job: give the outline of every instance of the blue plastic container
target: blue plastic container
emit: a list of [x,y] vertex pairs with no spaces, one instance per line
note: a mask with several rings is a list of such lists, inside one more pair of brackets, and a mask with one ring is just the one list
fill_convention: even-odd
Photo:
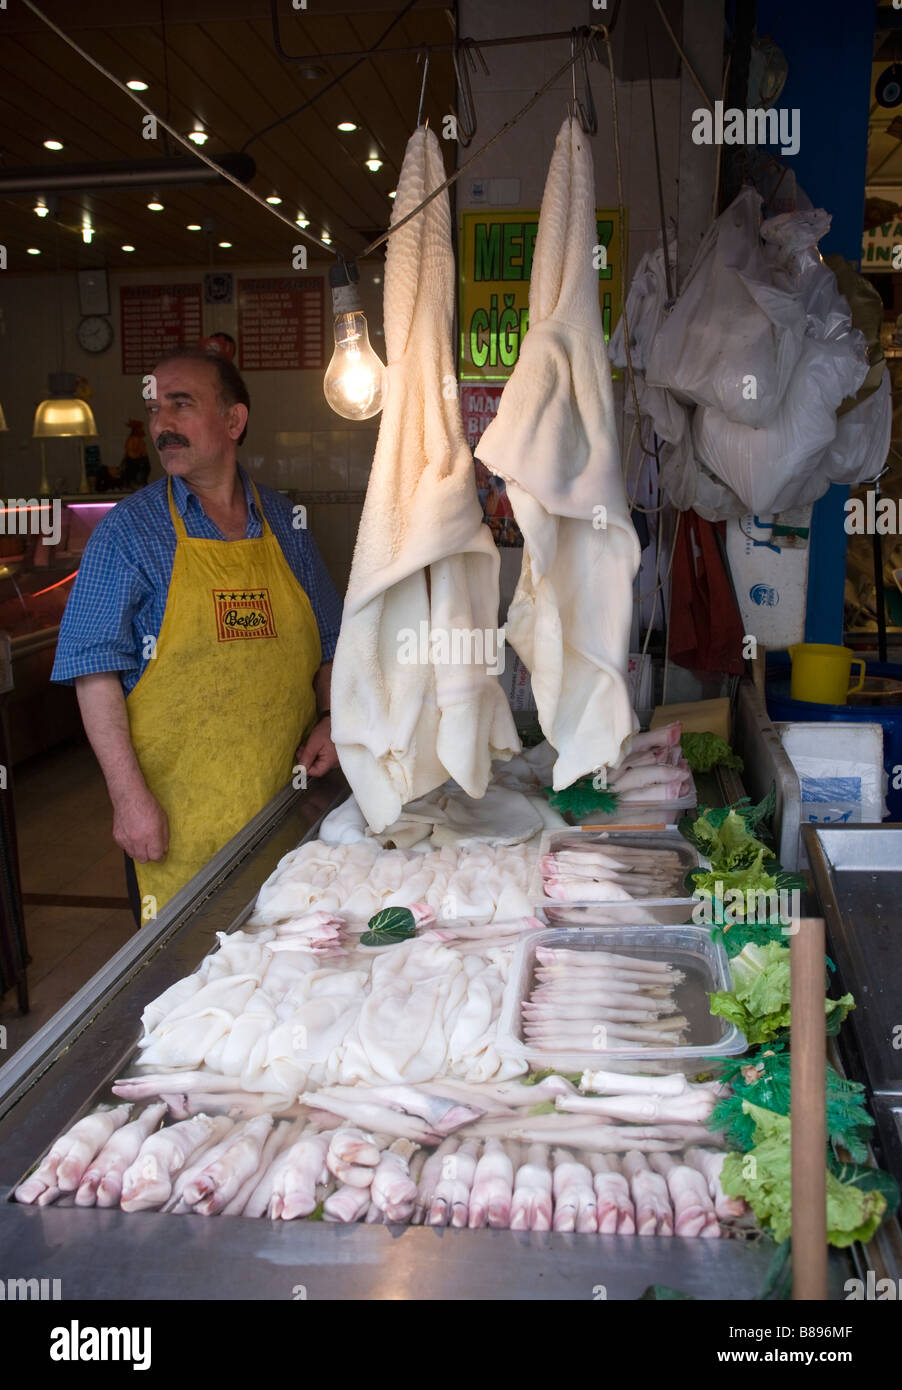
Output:
[[[835,705],[793,700],[790,695],[791,662],[788,653],[777,652],[767,654],[766,669],[767,674],[766,699],[768,712],[773,722],[816,722],[879,723],[883,729],[884,767],[888,777],[887,805],[889,809],[888,821],[902,822],[902,788],[894,789],[894,768],[902,768],[902,704],[854,705]],[[902,665],[868,661],[866,667],[868,676],[902,680]]]

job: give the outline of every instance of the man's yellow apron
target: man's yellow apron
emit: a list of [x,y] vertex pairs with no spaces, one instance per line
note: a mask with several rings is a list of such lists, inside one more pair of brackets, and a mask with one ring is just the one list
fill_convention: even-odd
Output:
[[189,538],[175,506],[170,481],[167,498],[177,541],[167,603],[154,655],[126,700],[131,738],[146,783],[169,817],[169,851],[161,861],[135,865],[146,918],[156,912],[278,793],[290,778],[295,750],[315,722],[316,704],[312,681],[322,659],[318,628],[308,597],[295,578],[264,516],[255,486],[252,491],[262,519],[262,537],[229,542]]

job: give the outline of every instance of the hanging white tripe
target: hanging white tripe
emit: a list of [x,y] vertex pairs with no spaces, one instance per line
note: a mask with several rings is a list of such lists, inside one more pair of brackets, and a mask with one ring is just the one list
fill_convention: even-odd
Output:
[[609,366],[599,307],[594,179],[590,144],[577,123],[567,119],[558,133],[542,203],[530,284],[530,320],[517,363],[500,399],[498,413],[482,437],[476,453],[493,473],[503,477],[524,542],[521,574],[507,619],[507,640],[530,670],[541,728],[558,753],[553,779],[554,789],[563,789],[579,777],[616,761],[623,741],[636,727],[626,682],[633,584],[640,557],[639,543],[631,522],[621,472]]
[[[387,358],[385,400],[374,460],[357,540],[331,680],[332,732],[342,767],[368,823],[376,833],[397,819],[403,805],[453,777],[471,797],[484,796],[493,758],[509,758],[520,746],[510,709],[492,669],[498,670],[499,557],[478,502],[472,457],[462,430],[451,335],[455,280],[448,195],[445,190],[389,239],[386,257],[384,320]],[[408,142],[391,221],[393,225],[411,211],[446,178],[439,143],[433,131],[419,127]]]

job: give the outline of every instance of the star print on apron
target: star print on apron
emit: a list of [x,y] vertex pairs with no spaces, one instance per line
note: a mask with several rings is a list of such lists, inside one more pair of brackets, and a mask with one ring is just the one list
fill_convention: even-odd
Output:
[[168,853],[161,861],[135,865],[145,920],[161,907],[289,782],[295,751],[315,723],[316,704],[312,681],[322,661],[318,628],[308,596],[295,578],[263,513],[256,487],[251,488],[262,519],[262,537],[228,542],[190,538],[175,506],[170,481],[167,499],[177,542],[166,607],[155,653],[126,701],[132,743],[147,785],[167,813],[170,837]]

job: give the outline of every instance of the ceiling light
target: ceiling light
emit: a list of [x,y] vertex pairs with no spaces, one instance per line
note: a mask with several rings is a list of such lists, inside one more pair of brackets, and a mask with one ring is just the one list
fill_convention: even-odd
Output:
[[202,230],[201,224],[188,224],[186,229],[193,232]]
[[43,142],[44,147],[50,150],[59,151],[63,149],[63,144],[57,140],[49,139]]
[[196,128],[188,133],[188,138],[197,145],[202,146],[209,138],[208,134],[201,128]]
[[127,81],[126,86],[133,91],[146,91],[148,88],[148,84],[142,80],[138,79],[132,79]]
[[324,231],[321,237],[321,241],[326,244],[331,244],[332,238],[328,232]]
[[40,255],[41,253],[40,248],[29,247],[27,250],[27,254],[32,255]]
[[87,222],[82,225],[82,237],[85,244],[90,245],[94,234],[94,230],[90,223]]
[[268,196],[265,201],[269,204],[275,206],[281,204],[282,198],[278,195],[274,194]]
[[343,121],[338,123],[337,128],[339,131],[347,133],[355,131],[358,129],[357,124],[351,121]]
[[372,157],[365,161],[366,167],[372,172],[378,172],[381,168],[383,164],[382,160],[376,157]]
[[164,205],[160,202],[155,200],[148,202],[147,207],[148,209],[156,212],[164,210]]
[[303,213],[299,213],[296,219],[297,225],[303,228],[305,228],[310,225],[310,220]]
[[232,247],[232,242],[227,240],[221,240],[218,244],[220,248],[228,249]]
[[121,247],[121,251],[129,253],[135,251],[135,247],[130,244],[123,244]]
[[393,190],[388,193],[388,198],[392,199],[396,198],[397,190]]
[[43,203],[37,203],[34,208],[35,213],[38,217],[43,218],[47,216],[49,211],[48,207]]

